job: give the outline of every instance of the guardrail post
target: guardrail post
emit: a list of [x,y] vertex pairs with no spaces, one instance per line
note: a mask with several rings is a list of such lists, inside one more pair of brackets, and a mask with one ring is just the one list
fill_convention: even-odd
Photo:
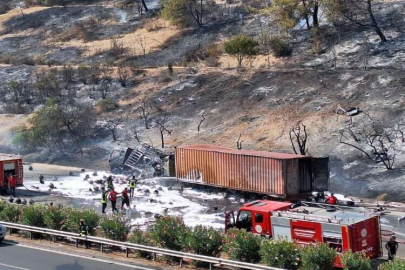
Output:
[[103,252],[103,248],[104,250],[103,246],[104,248],[103,243],[101,243],[101,245],[100,250],[102,254]]
[[126,256],[128,259],[129,255],[129,250],[130,249],[126,248]]
[[76,247],[78,247],[79,243],[78,239],[76,239]]
[[156,261],[156,253],[153,253],[153,261]]
[[180,258],[180,267],[182,267],[183,263],[183,258]]
[[52,238],[53,242],[54,244],[56,241],[56,236],[54,234]]
[[9,229],[9,235],[13,234],[12,233],[12,229],[11,228],[7,228]]
[[33,238],[32,232],[28,233],[30,234],[30,240],[34,239]]
[[212,270],[212,263],[210,261],[209,266],[209,270]]

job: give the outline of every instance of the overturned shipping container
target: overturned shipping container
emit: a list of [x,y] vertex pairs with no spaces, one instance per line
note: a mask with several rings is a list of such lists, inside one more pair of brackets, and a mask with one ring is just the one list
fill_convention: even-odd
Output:
[[328,189],[329,175],[329,165],[328,158],[314,158],[307,156],[260,151],[238,150],[207,145],[177,146],[175,153],[175,158],[176,176],[180,181],[257,193],[287,199],[298,198],[309,194],[313,191],[324,191]]

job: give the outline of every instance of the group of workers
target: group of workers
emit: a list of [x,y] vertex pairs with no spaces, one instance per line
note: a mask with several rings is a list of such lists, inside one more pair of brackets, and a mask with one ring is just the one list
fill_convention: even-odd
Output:
[[103,214],[107,213],[105,211],[107,207],[107,205],[108,199],[111,203],[112,210],[113,214],[116,210],[117,214],[119,211],[116,207],[117,200],[118,194],[121,194],[122,200],[121,206],[121,210],[125,209],[124,208],[124,204],[127,208],[130,208],[130,200],[134,195],[134,191],[137,181],[134,175],[132,178],[129,184],[129,195],[128,193],[128,189],[126,186],[123,191],[119,193],[119,192],[115,191],[115,189],[113,183],[113,179],[110,175],[107,179],[107,189],[106,191],[105,187],[100,188],[102,189],[102,196],[101,200],[102,208],[102,212]]
[[338,199],[335,197],[334,193],[331,193],[330,196],[326,197],[325,198],[325,194],[322,192],[318,192],[314,197],[315,202],[323,201],[324,202],[332,205],[336,205],[338,203]]

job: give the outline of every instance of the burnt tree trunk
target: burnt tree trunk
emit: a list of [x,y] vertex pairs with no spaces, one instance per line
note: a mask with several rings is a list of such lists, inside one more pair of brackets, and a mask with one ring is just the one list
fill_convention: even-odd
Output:
[[374,28],[375,32],[379,35],[381,42],[386,42],[387,40],[378,23],[377,20],[376,20],[372,10],[372,4],[371,0],[367,0],[368,7],[368,11],[371,21],[371,26]]

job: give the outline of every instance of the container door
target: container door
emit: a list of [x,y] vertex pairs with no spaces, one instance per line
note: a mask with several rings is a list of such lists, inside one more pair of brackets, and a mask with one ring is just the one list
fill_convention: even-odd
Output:
[[312,184],[311,165],[311,159],[307,158],[309,159],[300,159],[299,162],[299,173],[300,189],[300,193],[304,193],[311,192],[312,190]]
[[312,158],[312,174],[314,191],[328,191],[329,185],[330,174],[329,157],[324,157],[320,158]]

